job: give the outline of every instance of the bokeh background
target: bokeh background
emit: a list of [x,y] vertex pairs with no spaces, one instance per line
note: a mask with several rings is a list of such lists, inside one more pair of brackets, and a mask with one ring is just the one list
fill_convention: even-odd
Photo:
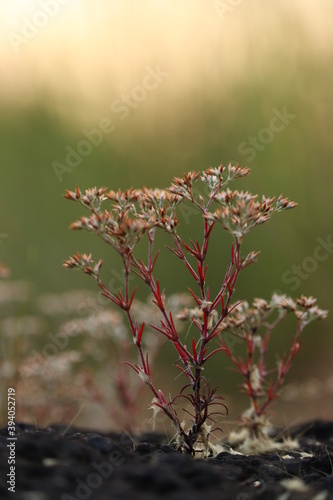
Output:
[[[168,187],[173,177],[191,169],[200,170],[230,162],[251,167],[251,176],[232,186],[261,194],[274,195],[284,194],[299,203],[298,209],[278,215],[267,225],[257,228],[248,238],[247,249],[262,250],[259,262],[245,271],[237,287],[237,297],[250,299],[254,296],[269,297],[274,290],[296,297],[303,294],[316,296],[322,309],[331,309],[333,290],[332,208],[333,44],[333,3],[329,0],[278,0],[271,2],[256,0],[141,0],[0,0],[0,53],[1,67],[0,90],[0,258],[11,270],[11,280],[25,280],[33,283],[35,297],[46,292],[61,293],[76,289],[96,290],[86,275],[62,269],[62,260],[77,251],[91,251],[96,258],[103,257],[106,281],[119,275],[118,262],[104,245],[91,235],[69,232],[68,227],[83,211],[61,197],[65,190],[105,185],[111,189],[147,186]],[[304,347],[289,377],[297,384],[309,381],[308,386],[302,386],[295,401],[281,403],[280,419],[287,422],[301,415],[321,415],[332,419],[332,314],[327,320],[311,325],[304,335]],[[158,269],[161,281],[169,293],[184,291],[186,274],[173,264],[173,257],[164,252]],[[230,239],[226,233],[212,248],[210,258],[210,277],[213,287],[217,288],[228,256]],[[227,394],[232,394],[235,378],[214,364],[210,373]],[[273,347],[282,352],[290,345],[289,324],[274,338]],[[237,417],[237,401],[230,410],[231,418]],[[190,225],[185,222],[183,231],[190,235]],[[162,355],[160,364],[166,371],[167,363]]]

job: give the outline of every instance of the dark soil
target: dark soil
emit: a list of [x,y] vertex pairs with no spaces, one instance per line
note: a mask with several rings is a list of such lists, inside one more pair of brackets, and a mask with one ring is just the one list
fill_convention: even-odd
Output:
[[[36,430],[34,426],[23,424],[16,424],[15,465],[15,493],[8,491],[9,454],[7,428],[0,431],[0,499],[14,498],[18,500],[82,500],[86,499],[107,500],[157,499],[176,500],[223,499],[234,500],[265,499],[294,500],[302,499],[321,500],[333,499],[333,422],[315,421],[290,431],[291,436],[300,435],[301,450],[314,455],[301,458],[297,452],[281,452],[255,456],[246,456],[221,453],[214,458],[203,460],[182,454],[166,443],[164,436],[153,434],[145,435],[132,441],[127,436],[114,433],[105,434],[72,428],[64,434],[65,427],[56,425],[43,429]],[[301,478],[300,487],[295,484],[295,478]]]

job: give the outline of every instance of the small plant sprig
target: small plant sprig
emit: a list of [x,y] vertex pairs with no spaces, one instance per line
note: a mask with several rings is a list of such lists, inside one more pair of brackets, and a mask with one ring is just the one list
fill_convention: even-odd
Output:
[[[247,452],[257,449],[260,441],[262,449],[276,448],[276,444],[271,438],[271,426],[267,418],[267,409],[271,405],[278,395],[279,389],[291,367],[292,361],[301,348],[301,334],[304,328],[313,320],[326,318],[328,312],[319,309],[314,298],[302,296],[295,301],[285,295],[274,294],[269,302],[255,297],[251,308],[247,301],[241,301],[226,319],[224,332],[228,331],[244,341],[246,348],[245,360],[241,357],[236,357],[226,342],[222,340],[224,350],[235,366],[235,371],[243,377],[244,381],[241,385],[241,389],[248,397],[250,401],[250,407],[240,416],[241,432],[233,432],[230,436],[230,441],[238,445],[238,449]],[[272,332],[290,312],[296,317],[297,325],[288,354],[278,360],[276,369],[269,370],[266,364],[266,357]]]
[[[241,247],[245,235],[256,226],[267,222],[273,213],[293,208],[297,205],[280,195],[277,200],[263,196],[261,201],[249,192],[232,191],[225,186],[235,179],[248,176],[250,169],[229,165],[226,170],[222,164],[216,168],[210,168],[202,173],[192,171],[180,178],[175,178],[171,186],[166,190],[144,188],[140,190],[108,191],[105,187],[89,189],[82,193],[78,187],[73,191],[66,191],[65,198],[78,202],[91,213],[88,217],[82,217],[71,225],[72,230],[83,229],[98,235],[120,255],[124,270],[124,291],[110,290],[101,279],[100,272],[102,261],[94,262],[91,254],[78,253],[64,262],[64,267],[80,269],[95,279],[103,294],[125,312],[134,342],[137,348],[140,362],[128,363],[153,393],[151,408],[156,412],[162,411],[168,416],[176,430],[176,441],[179,448],[196,456],[206,456],[211,453],[210,435],[214,417],[227,411],[222,396],[217,394],[217,387],[212,387],[203,373],[204,366],[209,359],[227,350],[225,345],[216,346],[213,341],[217,340],[235,315],[240,303],[231,304],[238,278],[242,270],[256,261],[259,253],[252,251],[246,255],[241,255]],[[146,322],[138,322],[132,313],[132,306],[136,290],[130,290],[130,273],[136,274],[145,284],[152,294],[152,301],[160,312],[161,318],[158,323],[149,323],[150,327],[170,341],[174,347],[177,357],[176,366],[187,380],[179,394],[168,400],[163,391],[154,385],[149,360],[149,353],[144,351],[142,340]],[[169,235],[173,245],[167,247],[183,263],[196,287],[188,290],[197,306],[183,313],[197,331],[189,346],[181,338],[175,324],[172,311],[167,308],[165,292],[154,273],[158,252],[153,252],[156,230],[163,230]],[[220,223],[233,237],[228,264],[219,291],[212,297],[206,281],[208,249],[212,231]],[[202,219],[202,244],[198,240],[186,242],[177,232],[178,223],[177,208],[183,202],[192,204]],[[146,261],[136,256],[136,247],[143,237],[148,241],[148,253]],[[190,419],[189,424],[179,417],[178,408],[180,399],[190,404],[190,410],[182,408]],[[199,179],[203,182],[205,194],[201,194],[195,185]],[[105,201],[111,202],[107,209],[101,208]]]

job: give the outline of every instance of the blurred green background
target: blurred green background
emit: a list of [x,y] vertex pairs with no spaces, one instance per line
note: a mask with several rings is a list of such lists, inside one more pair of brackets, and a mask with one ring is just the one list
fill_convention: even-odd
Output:
[[[268,195],[283,194],[299,203],[297,209],[277,216],[268,224],[258,228],[248,238],[245,248],[261,251],[259,262],[245,271],[237,286],[237,298],[269,297],[274,290],[296,297],[303,294],[316,296],[322,309],[331,309],[333,290],[333,248],[321,249],[322,261],[316,258],[316,247],[332,237],[333,69],[333,4],[328,0],[289,0],[240,2],[199,0],[87,1],[48,1],[1,0],[0,160],[1,164],[0,209],[0,260],[10,268],[12,279],[26,279],[33,282],[38,293],[49,291],[60,292],[78,288],[94,289],[94,283],[85,276],[62,268],[62,260],[77,251],[91,251],[96,258],[103,257],[106,282],[118,262],[108,248],[91,235],[69,232],[68,225],[84,212],[61,196],[68,189],[107,185],[111,189],[146,186],[164,187],[187,170],[200,170],[231,162],[252,168],[251,176],[230,186]],[[290,377],[327,377],[332,370],[332,314],[327,320],[311,325],[304,335],[304,347]],[[167,252],[162,252],[159,269],[163,285],[169,292],[184,291],[186,276]],[[218,288],[229,251],[229,238],[226,232],[211,249],[210,268],[212,287]],[[287,347],[290,337],[282,329],[275,341],[277,346]],[[76,157],[77,167],[65,162],[68,151],[80,154]],[[103,124],[108,132],[90,132]],[[97,144],[85,142],[89,131]],[[190,236],[190,225],[183,229]]]

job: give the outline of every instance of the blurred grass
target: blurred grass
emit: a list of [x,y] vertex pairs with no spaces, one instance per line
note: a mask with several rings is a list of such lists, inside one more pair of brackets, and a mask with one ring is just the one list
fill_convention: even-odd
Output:
[[[237,297],[249,299],[255,296],[269,297],[274,289],[297,297],[302,293],[318,297],[318,304],[325,309],[331,309],[333,290],[332,276],[333,260],[332,254],[293,291],[282,279],[283,274],[313,255],[318,236],[325,240],[332,232],[332,157],[333,95],[332,48],[329,37],[324,51],[313,46],[313,40],[290,12],[281,10],[278,19],[280,30],[270,37],[267,32],[262,43],[259,33],[253,36],[257,43],[248,46],[244,65],[234,66],[234,73],[223,72],[224,61],[233,57],[232,44],[215,49],[215,57],[194,64],[193,79],[186,60],[186,74],[182,74],[182,65],[173,67],[169,77],[121,123],[109,109],[112,100],[120,95],[119,83],[101,84],[105,91],[92,113],[91,106],[72,85],[63,96],[42,82],[33,95],[24,100],[26,89],[16,98],[7,100],[5,89],[0,100],[0,149],[1,153],[0,232],[9,235],[1,239],[0,258],[11,270],[13,278],[32,280],[39,292],[58,291],[83,287],[94,289],[94,284],[83,275],[62,268],[62,260],[77,251],[92,251],[95,258],[103,258],[106,280],[120,263],[108,248],[91,235],[69,232],[68,225],[84,212],[61,196],[68,189],[107,185],[110,189],[147,186],[168,187],[173,177],[191,169],[199,170],[231,161],[252,168],[251,176],[230,186],[266,195],[283,194],[300,203],[296,210],[276,216],[268,225],[258,228],[248,237],[245,248],[261,251],[259,263],[244,272],[237,288]],[[326,321],[311,326],[305,334],[304,350],[295,366],[295,374],[304,373],[311,359],[312,372],[329,371],[332,327],[332,314]],[[83,137],[82,130],[92,128],[104,117],[115,119],[116,129],[70,173],[65,173],[60,183],[51,166],[54,161],[64,162],[68,145],[74,148]],[[239,149],[240,144],[269,126],[275,108],[282,112],[284,107],[296,117],[261,150],[250,164]],[[209,271],[213,290],[218,288],[228,256],[230,239],[222,229],[210,249]],[[162,283],[169,292],[183,291],[186,274],[166,250],[158,265]],[[289,344],[288,334],[281,332],[273,345],[283,349]],[[145,73],[137,62],[132,85],[138,85]],[[184,228],[184,235],[193,238],[192,223]],[[160,50],[161,69],[168,71],[167,61],[163,67],[164,45]],[[229,15],[242,17],[246,14],[239,8]],[[158,46],[151,49],[155,60],[159,50]],[[132,86],[127,83],[123,92],[128,92]],[[217,366],[212,375],[219,376]],[[329,8],[321,1],[321,9]],[[296,41],[289,47],[290,40]]]

